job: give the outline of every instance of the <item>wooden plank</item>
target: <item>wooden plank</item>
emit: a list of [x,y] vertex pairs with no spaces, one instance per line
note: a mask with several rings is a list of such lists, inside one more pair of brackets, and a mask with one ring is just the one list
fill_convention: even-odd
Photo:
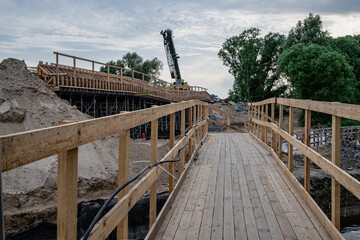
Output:
[[214,140],[214,154],[209,156],[208,163],[209,167],[211,171],[211,176],[212,176],[209,180],[208,190],[207,191],[204,210],[198,239],[210,239],[211,237],[211,232],[213,216],[215,199],[216,187],[216,183],[218,171],[218,166],[217,159],[219,159],[220,147],[221,146],[220,141],[220,134],[215,134],[217,135],[213,135],[215,139]]
[[191,187],[196,179],[199,169],[200,168],[194,168],[191,175],[183,184],[187,186],[188,186],[182,193],[179,197],[180,198],[172,217],[171,218],[169,222],[165,231],[162,239],[174,239],[178,225],[181,219],[183,211],[184,211],[186,203],[191,193]]
[[232,187],[232,174],[231,170],[232,166],[232,158],[235,157],[231,155],[231,150],[229,149],[233,147],[229,134],[226,135],[225,158],[225,173],[224,188],[223,205],[224,211],[223,234],[223,239],[229,239],[227,240],[235,239],[235,235],[234,214],[233,205],[234,205],[233,201],[232,192],[233,192]]
[[246,232],[248,240],[249,239],[259,239],[259,236],[257,227],[253,210],[253,206],[252,206],[247,183],[245,175],[244,166],[242,165],[238,165],[238,172],[240,184],[240,188],[244,212],[245,222],[247,232]]
[[259,197],[256,186],[254,182],[254,176],[252,176],[251,169],[254,165],[253,166],[249,165],[245,165],[244,170],[248,187],[249,191],[249,195],[251,200],[252,210],[253,210],[256,223],[257,229],[260,239],[271,239],[270,230],[269,232],[269,227],[265,218],[265,216]]
[[78,169],[78,148],[75,148],[58,154],[58,194],[57,217],[57,239],[77,239],[77,211]]
[[[158,119],[151,121],[151,147],[150,160],[150,164],[153,164],[157,162],[158,154],[158,148],[157,144],[158,140]],[[157,197],[157,193],[156,186],[157,182],[156,179],[150,187],[150,197],[149,218],[149,228],[150,230],[152,226],[156,219],[156,211]]]
[[[283,105],[280,104],[279,109],[279,126],[282,130],[283,128]],[[283,140],[281,136],[279,136],[279,142],[278,151],[278,155],[280,158],[281,160],[282,154],[282,144]]]
[[35,130],[3,136],[0,137],[0,143],[2,154],[2,171],[5,172],[10,170],[30,163],[38,160],[79,146],[131,128],[145,123],[169,114],[179,111],[195,104],[207,104],[199,101],[189,101],[150,108],[111,116],[83,121],[76,123],[68,124],[61,126],[51,127],[44,129]]
[[[276,137],[275,133],[271,128],[271,147],[275,152],[276,150]],[[271,123],[275,123],[275,105],[273,102],[271,105]]]
[[[181,110],[181,137],[184,137],[185,135],[185,109]],[[185,149],[182,149],[180,155],[181,153],[180,164],[180,174],[182,174],[184,170],[185,162]]]
[[[290,107],[289,110],[289,135],[293,136],[294,122],[294,107]],[[293,147],[288,141],[288,168],[291,173],[293,169]]]
[[[231,167],[232,185],[232,191],[233,191],[232,195],[233,199],[234,223],[234,227],[235,239],[247,239],[246,234],[246,228],[245,223],[244,212],[242,204],[242,199],[241,195],[239,178],[237,169],[235,163],[235,165]],[[236,155],[233,157],[237,157]]]
[[272,206],[282,232],[285,239],[309,239],[308,235],[302,226],[298,217],[289,202],[284,193],[284,189],[280,188],[277,182],[273,180],[273,177],[269,177],[273,174],[277,174],[277,171],[272,168],[268,168],[267,166],[262,165],[258,167],[258,171],[261,177],[260,177],[267,195]]
[[216,185],[216,187],[214,209],[212,224],[211,233],[211,238],[214,239],[221,239],[223,238],[223,234],[224,208],[224,185],[225,161],[224,163],[225,157],[225,134],[221,134],[220,137],[220,151],[218,165],[218,171]]
[[[332,176],[331,198],[332,202],[331,207],[331,218],[332,222],[336,228],[340,231],[340,185],[338,181],[333,177]],[[337,166],[340,167],[340,153],[341,147],[340,140],[340,136],[341,118],[333,115],[332,118],[332,163]]]
[[[169,135],[170,141],[169,145],[170,151],[174,146],[175,128],[175,113],[171,113],[173,114],[170,114],[170,127],[169,131],[170,131]],[[174,177],[173,177],[175,173],[174,164],[172,161],[171,163],[169,163],[169,193],[170,195],[173,190],[174,186]]]
[[[304,144],[308,146],[310,146],[310,142],[311,126],[311,111],[309,110],[305,110],[305,130],[304,128],[305,135]],[[304,187],[307,192],[310,192],[310,160],[306,155],[304,158],[305,165],[304,163]]]
[[[119,140],[119,154],[118,183],[119,187],[126,183],[129,179],[129,175],[130,143],[130,128],[129,130],[123,131],[120,133]],[[128,215],[126,214],[117,227],[117,238],[120,239],[124,239],[128,238]],[[125,187],[118,195],[118,200],[119,202],[121,198],[125,196],[125,195],[128,191],[128,187]]]

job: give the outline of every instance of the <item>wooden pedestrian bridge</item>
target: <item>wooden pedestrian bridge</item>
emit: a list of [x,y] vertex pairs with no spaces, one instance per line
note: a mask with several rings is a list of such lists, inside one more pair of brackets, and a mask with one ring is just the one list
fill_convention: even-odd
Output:
[[[130,128],[146,123],[151,121],[151,137],[150,168],[131,189],[125,187],[117,194],[118,202],[110,211],[95,224],[87,239],[105,239],[117,227],[117,239],[128,239],[128,212],[150,188],[149,231],[146,239],[344,239],[339,231],[340,227],[340,184],[360,199],[360,182],[348,174],[340,168],[340,119],[346,118],[360,121],[360,106],[356,105],[292,99],[274,98],[251,104],[249,108],[250,122],[245,122],[220,110],[207,103],[195,100],[181,102],[85,121],[68,123],[63,125],[0,137],[1,159],[2,173],[58,153],[58,200],[57,225],[58,239],[77,239],[77,195],[78,147],[82,145],[119,132],[119,168],[118,183],[120,187],[129,180],[129,162]],[[332,115],[332,159],[327,159],[310,148],[311,115],[314,111]],[[331,220],[326,216],[310,196],[310,162],[314,163],[332,176],[331,197]],[[158,118],[170,115],[170,151],[161,159],[162,163],[157,163]],[[157,216],[156,212],[156,181],[164,169],[165,165],[169,170],[169,198]],[[216,133],[208,133],[209,109],[226,115],[227,123],[218,123],[227,127],[226,132]],[[294,108],[305,109],[304,143],[299,141],[293,137]],[[293,146],[304,154],[304,186],[292,174],[293,163]],[[181,140],[175,141],[174,120],[176,112],[181,112]],[[288,166],[279,157],[282,153],[281,146],[282,141],[289,142]],[[284,107],[289,108],[289,129],[283,129],[283,117]],[[179,161],[180,178],[173,180],[175,161]],[[230,125],[230,117],[242,123],[242,127],[238,130]],[[279,108],[279,121],[275,122],[275,107]]]

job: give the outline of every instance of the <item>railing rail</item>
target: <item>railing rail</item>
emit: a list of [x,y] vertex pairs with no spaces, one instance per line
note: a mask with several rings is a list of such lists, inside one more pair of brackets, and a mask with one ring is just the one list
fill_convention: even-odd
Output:
[[[340,168],[340,122],[341,118],[346,118],[360,121],[360,106],[358,105],[295,99],[272,98],[263,101],[250,104],[250,110],[251,121],[250,132],[262,142],[270,146],[272,154],[278,161],[281,167],[292,181],[302,197],[306,200],[313,211],[333,238],[343,238],[338,230],[340,229],[340,184],[360,199],[360,182]],[[315,111],[332,115],[332,159],[329,160],[310,148],[311,122],[311,111]],[[312,161],[332,177],[331,198],[331,222],[326,216],[310,196],[310,161]],[[304,187],[301,186],[292,174],[293,166],[293,147],[295,147],[304,154],[304,159],[305,163],[304,170]],[[304,144],[293,137],[294,112],[294,108],[304,109],[305,113]],[[283,140],[288,141],[288,166],[285,166],[281,160],[282,154],[282,144]],[[289,131],[284,131],[283,114],[284,106],[289,106]],[[279,105],[279,121],[277,124],[274,119],[275,108],[275,104]],[[269,123],[268,112],[269,104],[271,107],[271,117]],[[270,128],[271,136],[269,143],[267,133]]]
[[[193,158],[195,149],[199,147],[200,142],[206,135],[208,127],[208,104],[197,100],[187,101],[188,102],[175,103],[132,112],[128,112],[112,116],[78,122],[67,122],[63,125],[8,135],[0,136],[0,146],[2,173],[10,170],[39,160],[46,157],[58,154],[58,230],[57,239],[76,239],[77,233],[77,200],[78,166],[78,147],[85,144],[119,132],[119,168],[118,181],[120,187],[129,179],[129,162],[130,128],[146,123],[151,121],[151,153],[150,162],[154,164],[157,160],[158,119],[165,116],[170,115],[170,146],[171,150],[166,154],[162,160],[173,159],[178,150],[187,143],[189,147],[189,159]],[[143,194],[150,188],[150,207],[149,211],[150,223],[150,229],[156,219],[156,181],[163,169],[156,166],[130,190],[126,188],[118,194],[118,202],[115,206],[104,218],[99,221],[88,239],[105,239],[118,225],[118,239],[127,238],[127,213]],[[181,140],[174,146],[175,120],[174,114],[179,111],[181,112]],[[174,165],[170,164],[169,191],[173,192],[174,182],[171,175],[175,174]],[[190,129],[185,137],[185,109],[189,112]],[[181,150],[180,167],[179,171],[183,173],[185,166],[185,149]],[[192,139],[191,143],[187,142],[187,138]]]

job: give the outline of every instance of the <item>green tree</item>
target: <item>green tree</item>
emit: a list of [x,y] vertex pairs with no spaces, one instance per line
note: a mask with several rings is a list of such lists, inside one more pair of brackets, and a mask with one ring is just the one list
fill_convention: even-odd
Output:
[[[159,76],[163,66],[162,62],[157,58],[156,57],[151,60],[147,60],[144,62],[142,57],[140,56],[135,52],[131,53],[127,53],[123,56],[121,60],[113,61],[108,62],[109,65],[125,68],[137,71],[154,77],[158,77]],[[120,70],[115,68],[110,68],[109,73],[120,75]],[[125,71],[122,75],[128,76],[132,76],[132,72],[130,71]],[[100,69],[101,72],[107,72],[107,66],[102,66]],[[142,74],[135,73],[135,78],[140,78]],[[145,82],[150,80],[149,76],[144,78]]]
[[289,33],[287,38],[284,44],[284,49],[288,49],[292,46],[298,44],[310,45],[311,44],[316,44],[324,46],[329,46],[329,34],[327,31],[323,31],[323,28],[321,18],[319,15],[313,15],[313,13],[309,13],[309,16],[302,21],[298,21],[296,27],[292,28]]
[[[279,58],[279,72],[283,73],[291,84],[293,91],[292,93],[294,97],[302,99],[308,99],[326,101],[336,101],[346,103],[350,103],[354,102],[354,95],[356,90],[355,85],[355,76],[353,72],[353,68],[349,65],[344,56],[325,47],[314,44],[307,46],[301,44],[297,44],[281,54]],[[329,119],[319,115],[319,118],[314,117],[312,122],[325,122]]]
[[280,77],[277,70],[278,66],[277,62],[279,57],[283,50],[283,44],[286,39],[285,35],[271,32],[265,36],[263,40],[263,46],[260,52],[261,58],[260,62],[264,69],[266,76],[264,87],[264,92],[263,99],[280,96],[282,94],[286,91],[287,86],[284,85],[279,81]]
[[332,49],[337,52],[344,56],[347,62],[353,67],[353,71],[355,75],[356,79],[356,80],[355,84],[357,89],[356,94],[357,103],[360,103],[360,43],[358,39],[356,38],[360,35],[356,36],[351,36],[347,35],[349,36],[340,37],[333,39],[332,38],[331,45]]
[[284,91],[284,87],[280,88],[278,84],[278,77],[276,71],[277,65],[276,61],[281,51],[281,45],[285,39],[285,36],[277,33],[270,33],[263,38],[260,37],[260,30],[256,28],[251,28],[243,31],[240,35],[232,37],[226,40],[219,52],[218,55],[222,60],[225,65],[229,67],[229,71],[235,78],[233,89],[229,91],[229,98],[232,99],[245,98],[249,101],[256,101],[279,94]]

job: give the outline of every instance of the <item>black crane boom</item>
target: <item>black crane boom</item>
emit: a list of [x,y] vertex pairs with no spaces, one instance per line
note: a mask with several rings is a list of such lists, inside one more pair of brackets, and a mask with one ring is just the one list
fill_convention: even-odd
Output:
[[181,77],[178,61],[179,56],[176,53],[173,40],[172,31],[171,29],[168,29],[160,32],[164,39],[164,44],[165,52],[167,57],[167,61],[169,66],[171,77],[173,79],[175,79],[175,82],[177,86],[182,85],[184,85],[184,81]]

